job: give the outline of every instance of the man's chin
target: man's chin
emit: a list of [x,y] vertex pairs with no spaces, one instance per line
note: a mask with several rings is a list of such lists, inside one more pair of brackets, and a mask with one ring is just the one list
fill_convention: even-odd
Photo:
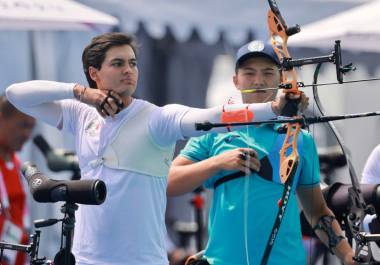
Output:
[[136,90],[136,89],[135,87],[131,87],[133,88],[130,88],[123,90],[123,92],[119,94],[123,97],[128,97],[133,95]]

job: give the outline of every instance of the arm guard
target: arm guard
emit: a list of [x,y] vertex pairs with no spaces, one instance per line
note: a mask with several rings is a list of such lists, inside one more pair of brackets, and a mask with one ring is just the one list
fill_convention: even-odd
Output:
[[328,246],[331,253],[334,254],[333,249],[339,244],[341,240],[345,238],[341,235],[337,235],[333,229],[332,227],[332,223],[335,218],[336,220],[335,216],[331,216],[325,215],[320,218],[317,224],[313,227],[313,231],[318,230],[316,229],[321,230],[325,232],[327,234],[329,242],[328,241]]

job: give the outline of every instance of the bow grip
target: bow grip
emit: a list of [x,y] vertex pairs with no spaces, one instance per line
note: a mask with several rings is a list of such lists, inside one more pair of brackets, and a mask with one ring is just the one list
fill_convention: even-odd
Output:
[[289,98],[289,94],[287,94],[286,97],[287,101],[281,112],[282,117],[283,116],[290,117],[296,116],[298,112],[298,104],[300,103],[301,99],[301,97],[297,99],[291,99]]

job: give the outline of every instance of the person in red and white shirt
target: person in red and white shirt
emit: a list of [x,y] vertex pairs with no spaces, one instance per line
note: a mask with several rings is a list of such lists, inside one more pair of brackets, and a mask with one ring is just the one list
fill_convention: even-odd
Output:
[[[0,190],[0,241],[4,241],[9,243],[28,244],[28,234],[26,229],[29,225],[28,218],[27,200],[24,186],[20,172],[20,163],[15,153],[20,150],[24,144],[29,138],[35,125],[35,119],[19,111],[4,97],[0,97]],[[26,255],[25,253],[8,250],[5,250],[1,264],[6,265],[23,265],[26,261]]]

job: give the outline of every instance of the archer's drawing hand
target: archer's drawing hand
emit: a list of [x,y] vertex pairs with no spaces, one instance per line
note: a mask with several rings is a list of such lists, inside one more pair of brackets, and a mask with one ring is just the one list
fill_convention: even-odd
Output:
[[123,101],[121,97],[116,93],[110,90],[86,88],[77,84],[74,88],[74,93],[80,101],[96,108],[99,113],[102,117],[112,116],[113,118],[123,107]]
[[260,169],[260,163],[257,152],[253,149],[249,148],[237,148],[232,150],[227,151],[219,155],[214,157],[214,162],[217,163],[217,167],[221,170],[238,170],[243,172],[247,174],[252,174],[252,172],[258,172]]

